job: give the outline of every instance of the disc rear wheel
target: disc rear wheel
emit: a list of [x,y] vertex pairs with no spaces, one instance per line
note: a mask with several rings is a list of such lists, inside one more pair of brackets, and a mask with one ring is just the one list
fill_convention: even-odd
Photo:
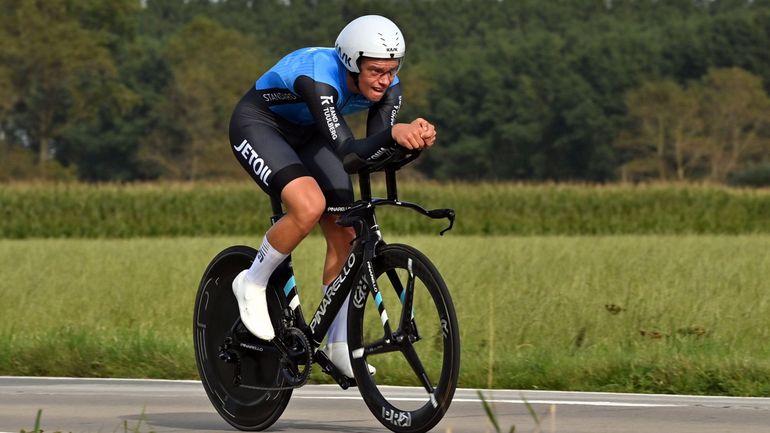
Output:
[[[280,374],[280,354],[275,351],[266,350],[262,352],[243,348],[265,344],[249,333],[240,321],[239,309],[232,291],[232,281],[238,273],[251,266],[257,250],[244,246],[234,246],[223,251],[215,257],[209,265],[202,279],[196,296],[193,333],[196,362],[203,386],[210,400],[220,415],[233,426],[241,430],[264,430],[278,419],[288,404],[293,390],[262,390],[256,388],[280,385],[283,380]],[[274,288],[268,287],[268,307],[275,329],[279,329],[279,319],[282,314],[282,298]]]

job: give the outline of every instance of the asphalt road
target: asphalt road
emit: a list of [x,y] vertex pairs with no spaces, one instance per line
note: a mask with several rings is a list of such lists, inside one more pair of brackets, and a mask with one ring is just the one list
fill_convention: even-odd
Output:
[[[188,381],[0,377],[0,433],[32,429],[38,409],[42,409],[41,427],[47,432],[114,432],[123,433],[235,431],[214,411],[198,381]],[[507,432],[513,424],[516,432],[571,433],[633,432],[670,433],[770,433],[770,398],[741,398],[503,390],[482,391],[498,413],[501,430]],[[333,385],[309,385],[296,391],[282,417],[267,431],[308,433],[327,432],[388,432],[371,415],[355,389],[344,391]],[[433,431],[458,433],[495,431],[485,414],[475,390],[462,389],[457,392],[452,406],[444,419]],[[416,389],[394,387],[388,391],[404,400],[422,391]],[[524,401],[531,405],[540,423],[539,430]]]

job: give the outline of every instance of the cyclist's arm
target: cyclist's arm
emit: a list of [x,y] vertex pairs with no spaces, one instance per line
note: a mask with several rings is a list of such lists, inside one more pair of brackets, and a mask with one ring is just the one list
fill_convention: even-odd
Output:
[[[400,82],[388,89],[381,100],[370,108],[367,124],[368,136],[386,128],[391,128],[391,135],[400,146],[412,150],[423,149],[432,145],[435,140],[435,127],[424,119],[419,118],[408,124],[401,123],[397,124],[395,121],[401,106],[402,96]],[[382,155],[381,160],[389,157],[395,148],[381,149]]]
[[383,96],[381,100],[370,108],[367,120],[367,135],[369,136],[395,125],[395,121],[401,106],[402,93],[400,83],[398,83],[388,89]]
[[363,139],[355,139],[349,127],[341,115],[337,112],[335,103],[338,99],[339,95],[334,87],[325,83],[318,82],[306,76],[300,76],[295,82],[294,87],[296,92],[305,100],[321,134],[331,143],[336,152],[343,161],[346,169],[350,172],[357,171],[367,165],[389,155],[383,155],[387,149],[392,149],[397,146],[391,135],[391,126],[387,126]]

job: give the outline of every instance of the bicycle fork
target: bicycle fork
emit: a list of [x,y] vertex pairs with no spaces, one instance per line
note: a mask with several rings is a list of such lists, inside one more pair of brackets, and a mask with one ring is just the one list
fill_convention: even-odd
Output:
[[397,333],[393,332],[381,292],[376,281],[372,260],[366,260],[364,273],[353,295],[353,301],[358,308],[362,308],[367,294],[366,292],[370,293],[375,303],[383,328],[383,339],[365,349],[359,348],[352,351],[353,358],[357,359],[373,353],[381,353],[398,350],[396,346],[408,337],[413,342],[420,339],[414,320],[413,302],[414,284],[414,277],[411,267],[411,259],[409,267],[409,275],[406,289],[402,285],[400,279],[394,270],[388,270],[386,273],[398,296],[403,306],[403,310]]
[[[352,359],[359,359],[371,355],[399,351],[403,353],[408,363],[431,398],[431,402],[435,407],[437,403],[433,397],[435,390],[417,353],[414,348],[413,344],[421,339],[414,316],[414,300],[415,278],[412,259],[408,259],[407,268],[407,280],[405,288],[395,270],[392,269],[385,271],[401,302],[402,308],[397,330],[393,333],[380,290],[376,282],[372,261],[368,259],[365,263],[366,269],[366,284],[373,298],[378,311],[383,328],[383,338],[361,348],[352,349]],[[361,288],[360,283],[354,293],[354,302],[357,302],[356,307],[362,308],[366,295],[366,288]]]

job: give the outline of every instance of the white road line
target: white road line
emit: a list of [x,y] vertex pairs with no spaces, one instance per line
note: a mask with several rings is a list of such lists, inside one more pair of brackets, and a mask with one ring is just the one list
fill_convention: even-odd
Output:
[[[559,400],[504,400],[492,399],[487,401],[488,403],[529,404],[569,405],[597,406],[610,407],[685,407],[688,405],[670,404],[638,403],[629,403],[602,401]],[[305,399],[356,400],[362,400],[361,396],[311,396],[293,395],[292,398]],[[427,402],[426,398],[395,397],[397,398],[386,398],[390,401],[402,401]],[[453,398],[453,403],[462,402],[469,403],[481,403],[481,399],[457,398]]]
[[[510,404],[542,404],[620,407],[684,407],[703,404],[749,405],[755,404],[764,407],[770,407],[770,400],[766,397],[741,397],[719,396],[621,393],[562,391],[482,389],[483,390],[458,388],[453,401],[463,403],[482,403],[475,393],[480,392],[491,397],[487,401],[491,403]],[[129,378],[93,378],[6,376],[0,375],[0,380],[60,381],[64,380],[89,385],[104,382],[110,383],[131,382],[145,383],[151,386],[158,384],[201,386],[201,382],[196,380],[141,379]],[[334,384],[325,384],[297,390],[292,398],[353,400],[362,400],[359,394],[341,395],[339,387]],[[392,400],[409,401],[427,401],[423,398],[402,396],[412,388],[401,386],[381,386],[384,394],[401,393],[402,397],[391,398]],[[641,397],[642,402],[625,402],[627,397]],[[554,394],[562,395],[565,400],[555,400]],[[652,398],[662,402],[649,402]]]
[[[486,401],[489,403],[532,404],[566,405],[602,406],[609,407],[685,407],[688,405],[672,404],[638,403],[630,403],[603,401],[591,401],[569,400],[497,400],[494,399]],[[477,399],[453,399],[453,402],[468,402],[481,403],[481,400]]]
[[[90,377],[75,377],[53,376],[4,376],[0,375],[0,380],[11,380],[20,379],[39,380],[54,381],[65,380],[70,381],[93,382],[101,381],[110,382],[137,382],[189,384],[200,384],[201,380],[188,380],[166,379],[125,378],[112,378]],[[7,432],[0,432],[1,433],[9,433]]]

